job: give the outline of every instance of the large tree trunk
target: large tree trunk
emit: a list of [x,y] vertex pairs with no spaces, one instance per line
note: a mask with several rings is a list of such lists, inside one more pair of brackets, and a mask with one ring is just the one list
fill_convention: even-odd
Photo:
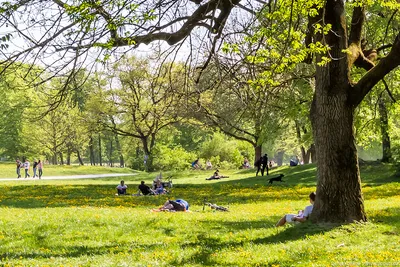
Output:
[[[317,157],[317,175],[318,179],[317,190],[317,195],[312,216],[313,220],[321,222],[342,222],[365,221],[366,217],[364,209],[357,155],[353,127],[353,118],[354,106],[349,99],[351,83],[348,74],[348,61],[343,51],[347,46],[347,39],[344,6],[344,0],[327,0],[324,14],[324,22],[332,25],[332,30],[320,41],[325,41],[330,48],[330,55],[333,59],[324,66],[317,66],[316,77],[316,86],[311,111],[311,119]],[[320,54],[316,61],[322,60]]]
[[255,151],[255,157],[254,162],[256,162],[262,155],[262,146],[260,145],[258,145],[254,147]]
[[384,98],[382,97],[381,97],[378,102],[379,108],[380,120],[380,124],[382,140],[382,162],[390,162],[392,158],[391,149],[391,144],[390,137],[388,131],[389,128],[388,123],[388,117],[387,110]]

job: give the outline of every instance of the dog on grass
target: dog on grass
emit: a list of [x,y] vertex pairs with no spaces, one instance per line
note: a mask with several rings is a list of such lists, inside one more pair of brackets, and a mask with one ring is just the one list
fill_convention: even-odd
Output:
[[285,182],[281,179],[284,177],[284,174],[280,174],[279,176],[269,179],[269,184],[273,184],[274,181],[279,182],[277,181],[281,182]]

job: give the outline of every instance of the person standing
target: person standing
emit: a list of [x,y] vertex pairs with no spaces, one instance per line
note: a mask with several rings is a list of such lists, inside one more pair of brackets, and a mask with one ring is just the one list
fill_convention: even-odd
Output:
[[257,168],[256,176],[258,176],[259,171],[261,170],[262,160],[264,158],[260,157],[254,164],[255,168],[256,166]]
[[266,153],[261,159],[262,168],[261,171],[262,177],[264,174],[265,168],[267,172],[266,172],[268,176],[269,174],[268,162],[269,164],[268,159],[268,157]]
[[41,162],[40,158],[37,165],[37,166],[39,174],[39,179],[41,179],[43,172],[43,162]]
[[21,173],[20,173],[22,165],[22,163],[17,157],[16,162],[16,167],[17,179],[21,178]]
[[36,178],[37,176],[36,171],[37,173],[37,168],[38,164],[37,160],[34,160],[33,167],[33,178]]
[[30,163],[28,159],[26,159],[23,166],[24,166],[25,172],[25,178],[30,177],[29,172],[30,167]]

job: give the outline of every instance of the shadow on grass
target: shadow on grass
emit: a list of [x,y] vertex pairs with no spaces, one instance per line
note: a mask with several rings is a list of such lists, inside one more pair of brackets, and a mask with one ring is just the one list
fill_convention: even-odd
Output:
[[116,243],[108,245],[100,246],[89,246],[85,245],[71,246],[50,246],[46,248],[42,248],[38,250],[30,252],[26,250],[24,251],[15,251],[11,250],[0,254],[0,259],[6,259],[10,260],[15,259],[38,259],[58,257],[69,258],[78,258],[84,256],[89,256],[109,254],[116,254],[124,252],[130,252],[134,249],[138,249],[138,248],[142,251],[161,249],[164,245],[160,243],[148,244],[126,243]]
[[[182,251],[189,247],[200,249],[191,255],[184,258],[183,260],[171,262],[172,265],[200,264],[203,266],[232,266],[232,264],[226,263],[221,263],[221,261],[216,261],[216,255],[220,250],[227,249],[233,250],[238,247],[242,247],[251,244],[272,244],[283,243],[308,238],[313,235],[318,235],[330,231],[337,226],[317,225],[306,223],[305,224],[289,227],[276,228],[276,233],[265,237],[261,237],[254,239],[244,239],[236,241],[223,241],[220,239],[210,236],[206,233],[202,233],[197,236],[198,241],[187,243],[182,246]],[[252,228],[265,228],[267,223],[270,225],[275,224],[271,221],[260,220],[255,222],[223,222],[220,223],[222,227],[231,227],[237,230],[242,230]]]
[[[387,209],[380,210],[376,213],[370,215],[368,219],[378,223],[384,223],[389,224],[393,226],[396,225],[398,229],[400,226],[400,208],[385,208]],[[397,235],[400,235],[400,233],[397,233]]]

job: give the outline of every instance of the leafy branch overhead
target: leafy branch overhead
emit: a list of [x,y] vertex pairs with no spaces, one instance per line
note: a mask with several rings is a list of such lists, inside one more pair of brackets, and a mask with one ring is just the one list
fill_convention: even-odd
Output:
[[233,8],[238,4],[240,0],[233,0],[185,1],[181,0],[173,1],[166,0],[156,1],[115,1],[67,1],[55,0],[51,1],[29,0],[14,0],[14,1],[0,3],[0,27],[5,29],[7,33],[1,40],[10,41],[14,44],[19,43],[23,39],[24,44],[21,49],[15,49],[6,50],[7,46],[3,44],[2,55],[4,59],[0,62],[5,66],[10,60],[14,61],[28,59],[40,61],[46,58],[52,58],[56,57],[68,59],[65,64],[60,66],[66,66],[74,64],[74,58],[85,55],[92,48],[99,48],[94,50],[100,60],[100,56],[109,57],[109,53],[103,51],[121,47],[135,48],[142,44],[148,44],[155,41],[164,41],[170,45],[176,44],[187,38],[196,27],[204,27],[215,36],[222,31]]

